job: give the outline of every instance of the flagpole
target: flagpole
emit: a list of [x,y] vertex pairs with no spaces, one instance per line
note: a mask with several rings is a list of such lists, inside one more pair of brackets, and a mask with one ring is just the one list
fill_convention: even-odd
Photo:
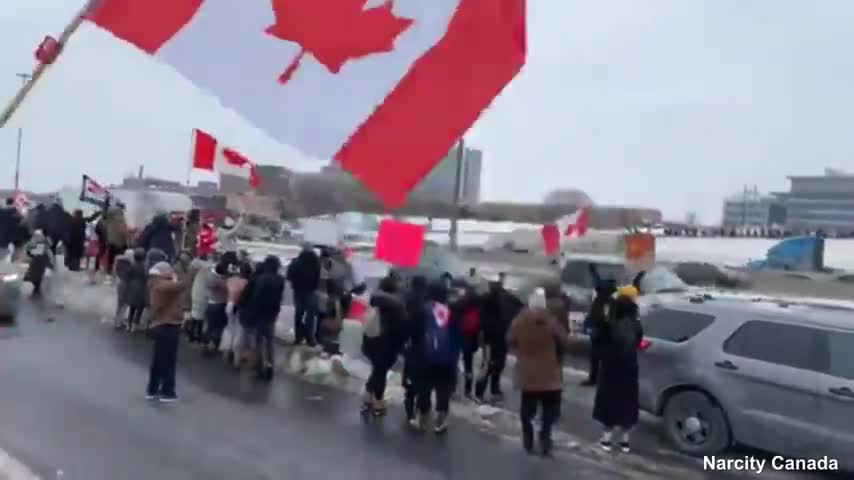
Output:
[[453,196],[453,209],[449,233],[449,242],[451,250],[455,252],[459,250],[458,231],[458,223],[460,215],[460,209],[462,197],[462,180],[465,150],[465,142],[463,136],[458,140],[456,160],[456,167]]
[[[47,63],[40,63],[34,68],[30,79],[19,90],[4,109],[0,115],[0,128],[5,126],[50,65]],[[77,31],[84,20],[85,15],[102,0],[89,0],[86,4],[72,20],[67,25],[58,38],[59,48],[58,56],[73,34]]]

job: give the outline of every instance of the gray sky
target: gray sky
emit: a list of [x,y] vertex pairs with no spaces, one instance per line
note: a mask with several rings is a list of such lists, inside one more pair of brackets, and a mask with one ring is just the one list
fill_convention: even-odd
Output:
[[[826,165],[854,172],[854,95],[850,92],[854,81],[854,1],[838,0],[529,0],[529,62],[522,74],[489,109],[468,136],[472,144],[485,150],[484,194],[492,200],[538,201],[553,188],[581,188],[600,203],[645,205],[662,209],[669,219],[682,220],[688,211],[698,212],[703,222],[719,222],[722,197],[741,190],[743,184],[757,184],[761,190],[786,190],[786,175],[820,173]],[[16,121],[25,123],[24,188],[39,190],[77,183],[82,172],[114,182],[144,162],[149,173],[181,180],[187,177],[189,128],[208,128],[261,163],[266,158],[293,159],[293,168],[310,168],[291,149],[279,145],[182,81],[171,71],[83,29]],[[0,100],[11,97],[17,85],[14,73],[32,68],[32,52],[45,33],[57,34],[83,1],[79,0],[4,0],[11,4],[0,10]],[[0,185],[10,185],[13,177],[16,131],[0,129]]]

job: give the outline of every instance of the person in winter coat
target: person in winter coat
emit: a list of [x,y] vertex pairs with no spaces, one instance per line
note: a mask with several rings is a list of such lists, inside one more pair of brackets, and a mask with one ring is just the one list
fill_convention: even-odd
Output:
[[510,349],[516,354],[517,362],[514,369],[516,386],[521,392],[521,405],[520,414],[523,436],[523,446],[528,453],[534,452],[534,430],[532,422],[539,408],[542,412],[539,439],[540,453],[547,456],[551,454],[553,445],[551,433],[552,427],[560,417],[562,382],[562,366],[559,353],[568,346],[568,333],[563,325],[548,309],[546,295],[543,289],[536,289],[529,299],[527,307],[513,320],[509,334]]
[[447,431],[451,395],[455,386],[462,341],[460,326],[452,317],[448,303],[449,292],[443,283],[437,283],[428,287],[428,302],[422,311],[411,320],[410,340],[414,350],[413,354],[418,358],[419,370],[417,374],[419,389],[417,400],[418,417],[410,422],[410,426],[418,430],[425,429],[429,420],[433,393],[436,397],[436,410],[437,414],[434,425],[435,434],[442,434]]
[[585,328],[589,331],[590,342],[588,378],[581,385],[586,386],[596,386],[600,364],[603,339],[602,330],[613,301],[613,296],[617,285],[615,279],[602,279],[594,263],[590,263],[589,270],[594,289],[594,298],[585,320]]
[[88,223],[93,221],[101,215],[99,211],[85,218],[81,209],[76,209],[73,214],[70,221],[68,231],[68,235],[64,242],[66,246],[65,253],[65,264],[68,269],[72,271],[79,271],[81,267],[81,261],[85,254],[87,225]]
[[459,301],[455,302],[451,309],[453,315],[458,315],[461,326],[462,340],[462,352],[465,381],[464,386],[464,395],[468,398],[472,398],[472,391],[474,383],[474,356],[480,347],[481,339],[481,318],[482,300],[478,294],[475,287],[470,285],[466,287],[465,293]]
[[[559,284],[548,285],[544,290],[546,297],[547,310],[557,319],[558,323],[567,335],[571,334],[570,322],[571,300],[568,295],[563,292]],[[560,361],[562,362],[564,357],[565,351],[562,347],[558,351]]]
[[257,270],[250,280],[239,303],[240,319],[247,332],[252,332],[255,340],[255,348],[257,353],[256,374],[258,379],[269,381],[273,379],[274,369],[275,326],[281,309],[286,281],[281,272],[281,262],[278,257],[270,255],[258,266]]
[[191,299],[190,318],[188,330],[188,336],[190,343],[198,344],[204,342],[205,322],[208,303],[208,275],[212,270],[215,265],[211,262],[198,258],[192,261],[190,271],[193,272],[190,295]]
[[129,323],[123,320],[123,316],[128,308],[128,276],[134,262],[134,250],[128,250],[122,255],[117,256],[113,268],[117,280],[116,291],[116,309],[114,319],[114,328],[118,329],[123,325],[129,328]]
[[30,241],[25,247],[25,251],[29,259],[29,265],[25,275],[24,280],[33,284],[32,298],[39,299],[42,297],[42,290],[44,278],[48,271],[55,268],[54,257],[51,249],[51,245],[50,241],[41,230],[36,230],[33,235]]
[[51,242],[51,250],[54,256],[56,256],[58,244],[67,238],[71,217],[69,213],[64,208],[60,199],[57,197],[52,205],[45,211],[45,221],[43,233]]
[[287,279],[293,291],[293,295],[295,314],[294,320],[295,336],[295,344],[305,342],[313,346],[316,342],[316,330],[315,293],[319,287],[321,274],[321,261],[311,244],[305,244],[300,254],[289,265],[287,271]]
[[250,276],[252,272],[251,265],[245,263],[238,266],[234,266],[229,277],[226,282],[228,294],[226,310],[228,318],[228,326],[230,345],[225,353],[228,361],[233,364],[238,369],[243,361],[241,347],[243,333],[239,318],[238,303],[249,281]]
[[428,285],[426,277],[419,275],[412,277],[405,301],[407,315],[406,334],[403,350],[404,362],[402,378],[402,384],[405,390],[404,399],[404,404],[407,422],[411,424],[416,421],[416,400],[420,387],[418,374],[421,368],[421,350],[420,345],[416,345],[416,340],[413,335],[415,320],[421,318],[428,301]]
[[143,313],[148,304],[148,299],[149,295],[148,288],[148,269],[146,265],[144,250],[137,248],[132,252],[133,262],[127,274],[126,281],[127,285],[126,290],[126,301],[129,308],[127,327],[128,332],[133,332],[137,330],[141,324]]
[[613,430],[618,427],[622,432],[619,442],[620,449],[625,453],[630,453],[630,430],[637,423],[639,414],[639,382],[638,349],[643,338],[643,331],[636,302],[639,293],[636,287],[629,285],[617,289],[610,314],[604,323],[600,326],[601,348],[600,368],[594,405],[593,418],[604,426],[604,432],[600,441],[601,447],[607,451],[611,451],[613,444]]
[[178,230],[170,221],[166,214],[161,213],[155,216],[151,222],[143,230],[138,239],[137,246],[147,250],[158,249],[165,253],[167,257],[170,261],[175,258],[176,252],[173,234]]
[[176,390],[176,378],[177,356],[181,325],[183,320],[182,293],[190,286],[189,277],[180,282],[176,280],[175,272],[167,262],[159,262],[148,272],[151,315],[151,324],[154,340],[153,352],[146,398],[150,400],[158,399],[162,402],[173,402],[179,399]]
[[395,278],[387,276],[381,280],[378,290],[371,296],[370,303],[378,315],[380,324],[379,335],[371,337],[366,334],[363,338],[362,352],[369,359],[372,369],[365,387],[365,396],[362,407],[362,412],[370,412],[377,417],[386,414],[386,408],[384,398],[388,373],[396,361],[405,339],[405,328],[407,322],[405,300],[400,294],[398,282]]
[[23,218],[15,207],[13,198],[6,199],[5,206],[0,211],[0,261],[4,260],[10,253],[9,247],[16,244],[20,224],[23,222]]
[[112,269],[116,256],[122,253],[128,248],[130,239],[124,211],[120,206],[111,206],[107,211],[104,217],[104,222],[103,226],[106,236],[106,268],[108,274],[112,273]]
[[483,302],[482,314],[481,319],[485,346],[488,358],[487,374],[476,382],[475,389],[476,402],[484,403],[487,387],[489,387],[492,400],[500,402],[503,398],[500,382],[505,367],[508,350],[507,335],[511,323],[523,306],[522,302],[504,288],[503,280],[490,283],[490,290]]
[[224,330],[228,324],[227,306],[228,302],[228,292],[227,281],[234,263],[228,256],[223,256],[220,260],[207,275],[207,304],[205,316],[206,330],[206,350],[209,354],[217,351],[221,344]]
[[344,315],[341,308],[341,297],[343,293],[338,283],[330,279],[321,282],[321,288],[318,290],[316,299],[318,323],[317,336],[317,341],[321,345],[324,352],[330,355],[335,355],[340,354],[340,347],[338,341],[340,332],[343,326]]

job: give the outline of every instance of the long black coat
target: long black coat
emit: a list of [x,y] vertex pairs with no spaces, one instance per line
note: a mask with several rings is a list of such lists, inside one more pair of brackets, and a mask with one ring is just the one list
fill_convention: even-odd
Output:
[[140,235],[137,246],[142,248],[148,251],[156,249],[161,250],[170,259],[174,259],[176,256],[175,242],[172,234],[177,230],[174,226],[170,224],[168,218],[164,215],[158,215],[152,221],[143,231]]
[[[607,427],[617,426],[627,428],[634,426],[638,422],[639,408],[639,380],[638,353],[636,348],[626,348],[615,339],[613,328],[615,322],[611,318],[600,325],[600,342],[601,360],[594,406],[593,418]],[[643,335],[643,328],[637,316],[637,306],[633,304],[627,307],[615,304],[615,318],[621,315],[633,325],[637,346],[641,342]]]

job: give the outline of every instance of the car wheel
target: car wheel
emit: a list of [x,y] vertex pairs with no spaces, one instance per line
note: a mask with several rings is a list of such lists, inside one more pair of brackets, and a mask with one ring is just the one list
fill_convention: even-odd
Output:
[[668,400],[664,408],[664,419],[666,434],[672,445],[681,452],[693,456],[713,455],[718,454],[727,449],[731,442],[731,432],[724,411],[706,395],[697,391],[687,391],[676,394]]

